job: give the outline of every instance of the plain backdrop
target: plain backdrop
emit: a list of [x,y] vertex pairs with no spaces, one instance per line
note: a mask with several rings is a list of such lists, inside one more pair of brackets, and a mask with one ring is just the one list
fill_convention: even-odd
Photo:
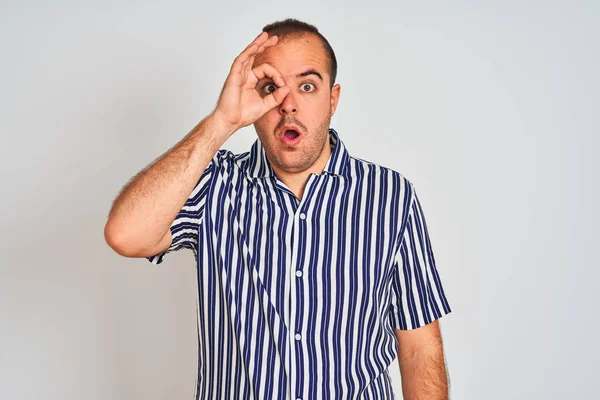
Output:
[[[126,400],[193,399],[196,368],[195,264],[191,250],[173,253],[159,266],[115,254],[104,241],[103,229],[113,199],[129,179],[186,135],[214,106],[233,59],[269,23],[290,16],[315,24],[331,43],[338,57],[341,100],[332,123],[352,155],[397,170],[416,185],[424,209],[440,274],[453,312],[440,320],[454,399],[597,399],[597,375],[600,371],[598,304],[599,175],[600,5],[597,1],[304,1],[300,2],[106,1],[1,1],[0,5],[1,260],[0,277],[0,399],[121,399]],[[235,152],[247,151],[257,137],[251,126],[234,134],[223,146]],[[399,369],[396,361],[390,366],[397,398],[402,398]]]

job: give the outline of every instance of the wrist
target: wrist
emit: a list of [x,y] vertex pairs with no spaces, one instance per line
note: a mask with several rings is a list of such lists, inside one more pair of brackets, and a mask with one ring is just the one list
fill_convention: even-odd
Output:
[[223,118],[221,118],[216,112],[212,112],[207,118],[207,122],[211,129],[218,138],[223,139],[223,142],[227,140],[238,128],[229,123],[225,122]]

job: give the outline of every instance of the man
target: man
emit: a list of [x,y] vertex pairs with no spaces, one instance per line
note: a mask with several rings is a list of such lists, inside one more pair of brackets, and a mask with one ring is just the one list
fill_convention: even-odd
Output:
[[[199,365],[195,398],[242,399],[393,399],[388,367],[398,355],[405,399],[447,399],[448,386],[438,319],[451,311],[438,275],[422,211],[412,184],[397,172],[350,156],[336,131],[328,127],[340,97],[340,85],[335,83],[337,63],[330,45],[314,26],[291,19],[265,26],[264,30],[234,61],[214,111],[176,145],[135,178],[116,199],[105,228],[106,241],[117,253],[129,257],[147,257],[152,263],[161,263],[166,253],[183,248],[193,249],[197,264],[198,290]],[[232,133],[252,123],[259,137],[248,153],[238,154],[219,149]]]

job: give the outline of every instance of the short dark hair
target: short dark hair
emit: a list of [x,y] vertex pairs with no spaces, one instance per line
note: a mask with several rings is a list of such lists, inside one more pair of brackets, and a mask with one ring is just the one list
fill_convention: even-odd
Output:
[[284,20],[275,22],[267,25],[263,28],[263,32],[267,32],[269,36],[276,35],[282,39],[287,38],[294,38],[302,36],[305,33],[311,33],[317,36],[321,41],[328,58],[329,58],[329,64],[330,86],[334,85],[337,73],[337,60],[334,52],[328,41],[318,30],[315,26],[299,20],[290,18]]

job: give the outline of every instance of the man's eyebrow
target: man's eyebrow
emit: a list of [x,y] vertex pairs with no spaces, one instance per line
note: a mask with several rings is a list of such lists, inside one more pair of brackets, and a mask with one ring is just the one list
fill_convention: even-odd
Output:
[[[316,75],[322,82],[323,80],[323,78],[321,74],[317,71],[313,69],[310,69],[297,75],[298,78],[307,76],[312,75]],[[259,80],[259,82],[265,81],[269,81],[272,82],[272,78],[267,76],[265,76],[265,77]]]
[[314,75],[318,76],[321,81],[323,81],[323,79],[320,73],[313,69],[311,69],[297,75],[297,77],[306,77],[304,76]]

